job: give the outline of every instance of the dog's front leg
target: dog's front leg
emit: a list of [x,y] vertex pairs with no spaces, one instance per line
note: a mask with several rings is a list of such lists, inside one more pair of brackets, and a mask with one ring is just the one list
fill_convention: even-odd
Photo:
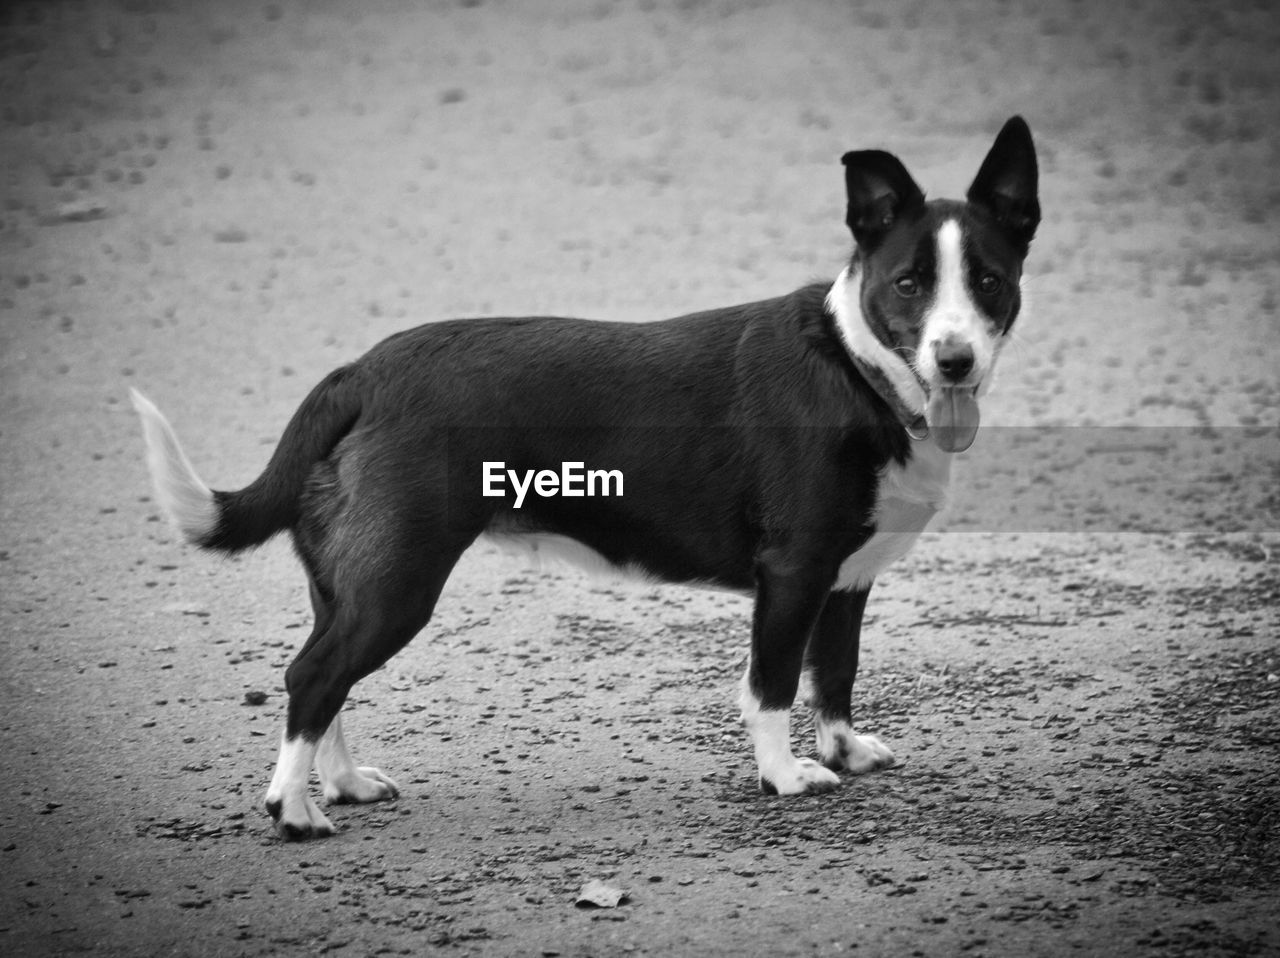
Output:
[[810,691],[810,704],[813,709],[819,759],[827,768],[859,774],[891,766],[895,763],[893,754],[876,735],[855,735],[851,722],[851,694],[858,667],[861,625],[868,593],[866,589],[849,592],[834,592],[828,598],[811,636],[806,650],[805,665]]
[[824,602],[832,581],[817,568],[798,564],[761,562],[758,574],[750,661],[742,682],[741,699],[742,718],[753,741],[761,789],[767,794],[801,794],[831,790],[839,784],[839,776],[811,759],[797,759],[790,747],[790,712],[797,690],[807,639]]

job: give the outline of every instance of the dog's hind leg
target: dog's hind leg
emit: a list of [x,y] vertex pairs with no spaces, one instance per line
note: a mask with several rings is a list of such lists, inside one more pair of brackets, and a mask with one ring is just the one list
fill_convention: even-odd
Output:
[[310,739],[302,735],[289,735],[287,731],[282,739],[275,770],[267,792],[265,804],[281,836],[289,840],[296,840],[331,835],[334,831],[332,824],[321,812],[307,793],[311,769],[315,761],[318,739]]
[[805,656],[805,665],[810,693],[809,703],[813,710],[819,760],[828,768],[837,771],[845,770],[857,774],[892,766],[895,760],[893,754],[876,735],[855,735],[851,722],[851,694],[858,667],[861,624],[869,590],[833,592],[828,599],[810,637]]
[[[315,764],[325,801],[330,804],[365,803],[394,798],[400,793],[396,784],[377,768],[356,765],[348,749],[343,732],[341,712],[332,721],[319,742],[315,757]],[[324,633],[333,617],[333,603],[325,597],[325,592],[312,577],[310,584],[310,591],[315,621],[314,637]]]
[[318,745],[315,763],[325,801],[331,804],[366,803],[396,798],[399,793],[398,785],[379,769],[367,766],[357,766],[347,747],[342,728],[342,717],[340,713],[332,721]]
[[431,556],[422,556],[421,543],[390,542],[369,541],[359,554],[338,565],[327,581],[335,583],[334,594],[317,614],[317,628],[286,673],[289,695],[288,718],[277,767],[267,793],[266,806],[283,838],[302,839],[333,834],[333,827],[308,794],[309,774],[314,764],[319,770],[326,797],[333,801],[370,801],[394,796],[396,787],[379,771],[357,767],[347,751],[338,714],[352,686],[387,661],[427,624],[451,567],[469,542],[436,543]]

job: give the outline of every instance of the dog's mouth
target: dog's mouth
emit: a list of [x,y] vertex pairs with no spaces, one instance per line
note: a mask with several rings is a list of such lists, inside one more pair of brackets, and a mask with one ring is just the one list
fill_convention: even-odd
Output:
[[980,413],[976,394],[978,387],[940,386],[931,390],[925,412],[925,420],[929,430],[929,437],[943,452],[954,453],[966,451],[973,443],[979,427]]

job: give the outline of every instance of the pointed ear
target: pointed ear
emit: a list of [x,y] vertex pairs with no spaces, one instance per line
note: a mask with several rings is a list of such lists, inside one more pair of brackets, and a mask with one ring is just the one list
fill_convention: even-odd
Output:
[[1022,117],[1014,116],[1007,121],[997,137],[967,194],[968,200],[989,210],[1014,241],[1025,252],[1035,234],[1041,217],[1038,199],[1038,171],[1035,150],[1030,131]]
[[904,213],[923,204],[924,195],[898,159],[884,150],[851,151],[843,156],[848,203],[846,222],[860,248],[871,249]]

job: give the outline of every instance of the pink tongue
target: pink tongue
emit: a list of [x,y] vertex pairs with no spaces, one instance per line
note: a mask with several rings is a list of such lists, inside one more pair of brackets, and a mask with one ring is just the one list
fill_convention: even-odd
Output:
[[973,444],[979,425],[979,408],[972,388],[944,388],[936,388],[931,395],[925,415],[930,437],[941,450],[949,453],[962,452]]

